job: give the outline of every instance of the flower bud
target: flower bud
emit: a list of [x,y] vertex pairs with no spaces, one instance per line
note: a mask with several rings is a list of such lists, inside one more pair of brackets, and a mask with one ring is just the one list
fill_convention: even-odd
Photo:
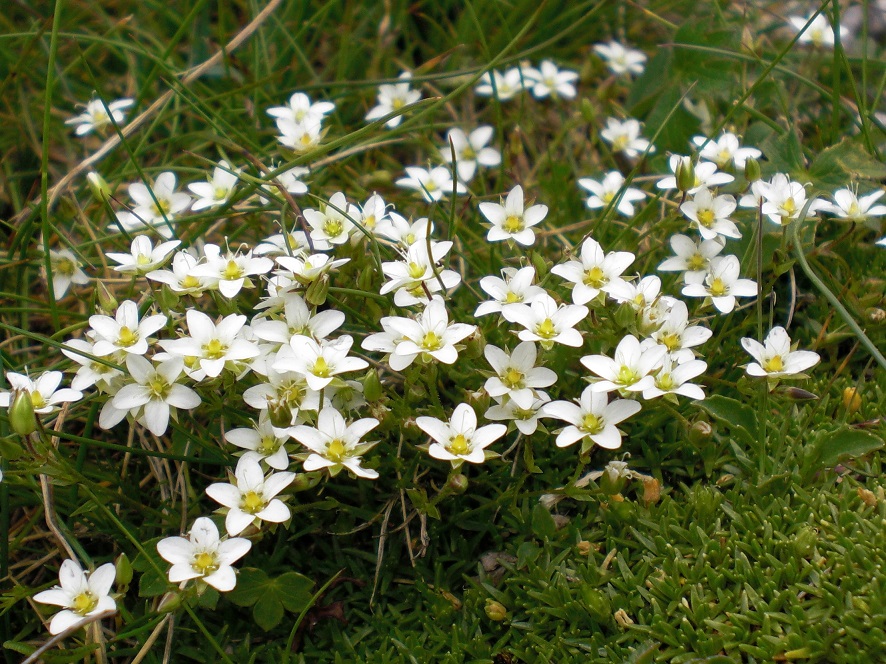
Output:
[[375,267],[371,264],[364,267],[357,279],[357,288],[364,291],[375,291],[373,284],[375,272]]
[[463,474],[460,473],[450,476],[445,487],[453,494],[461,494],[465,492],[469,485],[468,478]]
[[101,281],[97,279],[97,288],[96,293],[98,308],[100,312],[106,315],[113,315],[119,305],[118,301]]
[[537,280],[540,280],[547,275],[550,268],[550,266],[541,253],[532,253],[531,260],[537,275]]
[[133,569],[127,555],[125,553],[121,553],[115,562],[115,568],[116,572],[115,579],[115,584],[121,592],[125,592],[125,590],[133,579]]
[[9,409],[8,416],[10,425],[14,432],[22,436],[27,436],[37,430],[37,420],[34,409],[33,401],[30,392],[26,390],[15,390],[13,399]]
[[761,179],[762,175],[760,165],[757,159],[752,157],[747,159],[745,163],[744,176],[748,183],[752,183]]
[[285,402],[279,401],[268,402],[269,407],[268,412],[270,421],[273,427],[286,428],[292,425],[292,415],[291,410]]
[[464,356],[470,359],[477,359],[483,356],[484,351],[486,344],[485,339],[478,327],[471,336],[466,339],[465,346]]
[[590,124],[595,123],[596,115],[594,108],[590,100],[586,98],[582,98],[580,105],[580,109],[582,117],[586,122]]
[[308,490],[316,486],[320,482],[322,475],[318,472],[310,472],[308,473],[297,473],[291,484],[289,486],[289,491],[298,492]]
[[181,595],[177,592],[168,592],[161,599],[157,607],[157,612],[162,613],[167,613],[175,611],[181,604]]
[[110,187],[102,176],[95,172],[89,172],[86,177],[88,185],[94,197],[100,202],[106,202],[110,197],[112,192]]
[[862,400],[857,388],[853,387],[846,387],[842,393],[842,401],[845,408],[850,415],[856,412],[861,408]]
[[327,274],[322,274],[308,286],[305,296],[305,300],[310,304],[317,306],[324,304],[326,300],[329,288],[329,280]]
[[377,372],[375,369],[369,369],[365,375],[362,382],[363,386],[363,393],[367,402],[372,402],[380,400],[383,395],[383,387]]
[[684,156],[679,159],[675,172],[677,187],[681,192],[685,193],[694,188],[696,180],[695,169],[689,156]]
[[688,438],[691,443],[698,446],[705,444],[711,439],[713,432],[711,424],[704,420],[700,420],[693,423],[688,432]]
[[488,618],[494,621],[499,622],[505,620],[507,617],[507,610],[503,604],[494,600],[487,599],[484,609]]

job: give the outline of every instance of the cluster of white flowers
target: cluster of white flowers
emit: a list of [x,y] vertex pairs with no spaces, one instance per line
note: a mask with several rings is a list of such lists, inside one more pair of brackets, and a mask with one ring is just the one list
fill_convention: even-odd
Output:
[[550,59],[541,62],[537,68],[525,63],[507,70],[503,73],[494,70],[484,73],[475,89],[476,93],[481,96],[495,97],[500,101],[510,100],[523,90],[528,90],[537,100],[550,97],[568,99],[574,99],[577,93],[575,85],[579,77],[577,72],[561,69]]

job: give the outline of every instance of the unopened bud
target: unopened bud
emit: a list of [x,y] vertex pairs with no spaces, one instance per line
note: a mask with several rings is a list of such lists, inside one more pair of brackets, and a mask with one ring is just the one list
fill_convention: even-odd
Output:
[[845,408],[849,414],[853,414],[861,408],[862,404],[862,399],[856,387],[846,387],[842,393],[842,401]]
[[115,562],[115,571],[116,569],[115,582],[116,586],[123,592],[122,589],[127,588],[133,577],[133,569],[127,555],[125,553],[121,553],[117,558]]
[[546,276],[549,271],[550,267],[544,257],[541,253],[532,253],[531,260],[536,272],[537,280],[540,280]]
[[268,409],[269,419],[273,427],[285,428],[292,426],[292,413],[287,403],[278,401],[274,402],[268,401]]
[[289,487],[289,489],[294,492],[298,492],[308,490],[316,486],[320,481],[322,476],[321,473],[311,472],[309,473],[297,473]]
[[177,592],[168,592],[163,596],[158,605],[157,610],[160,613],[168,613],[176,610],[181,604],[181,595]]
[[468,478],[463,474],[459,473],[451,476],[448,480],[446,486],[451,493],[457,494],[461,494],[465,492],[469,485]]
[[819,398],[816,394],[798,387],[790,386],[780,386],[777,391],[793,401],[804,401],[815,400]]
[[679,159],[675,172],[677,187],[681,192],[685,193],[694,188],[696,179],[695,169],[689,156],[684,156]]
[[308,286],[305,296],[305,300],[312,305],[319,306],[325,303],[329,288],[329,279],[327,274],[323,274]]
[[367,402],[372,402],[377,401],[383,397],[383,387],[377,372],[375,369],[369,369],[365,375],[362,382],[363,386],[363,393]]
[[699,420],[692,424],[688,432],[689,441],[693,444],[698,446],[708,442],[713,434],[713,430],[711,424],[703,420]]
[[596,114],[593,106],[589,99],[583,98],[580,105],[580,110],[583,118],[586,122],[590,124],[594,123],[596,118]]
[[27,436],[37,430],[37,420],[34,409],[32,397],[29,391],[25,390],[15,390],[13,399],[9,409],[8,416],[10,425],[14,432],[22,436]]
[[661,493],[661,485],[657,479],[653,477],[643,477],[642,479],[644,492],[643,493],[643,501],[648,505],[656,502],[660,499]]
[[744,176],[748,183],[752,183],[761,179],[762,175],[760,165],[757,159],[752,157],[747,159],[745,163]]
[[100,202],[106,202],[110,197],[112,192],[110,187],[102,176],[95,172],[89,172],[86,177],[88,185],[94,197]]
[[818,539],[817,533],[815,529],[808,525],[801,528],[795,536],[793,543],[793,547],[796,553],[802,557],[806,557],[811,554]]
[[491,620],[499,622],[505,620],[507,617],[507,610],[505,606],[498,601],[487,599],[484,609],[487,616]]
[[100,311],[106,315],[113,315],[119,305],[118,301],[101,281],[97,279],[97,285],[96,294],[98,307]]
[[599,622],[602,622],[608,618],[611,612],[611,606],[609,598],[605,593],[598,589],[585,584],[581,590],[582,599],[592,617]]
[[375,272],[374,266],[370,264],[371,265],[366,265],[357,278],[357,288],[363,291],[370,291],[374,292],[373,284]]
[[484,351],[486,344],[483,336],[478,327],[471,336],[466,340],[464,356],[470,359],[477,359],[483,356]]

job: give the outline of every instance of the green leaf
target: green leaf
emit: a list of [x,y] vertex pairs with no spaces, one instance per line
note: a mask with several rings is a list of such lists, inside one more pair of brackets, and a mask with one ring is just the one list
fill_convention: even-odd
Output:
[[768,160],[767,171],[787,173],[795,173],[805,168],[805,160],[799,139],[795,131],[789,130],[782,134],[771,133],[759,146]]
[[886,178],[886,165],[869,155],[861,145],[847,138],[840,143],[823,151],[817,156],[809,170],[809,176],[816,184],[825,188],[830,188],[838,186],[845,186],[848,180],[868,179],[873,180],[880,180]]
[[228,598],[235,604],[242,607],[252,606],[261,598],[269,581],[267,574],[261,570],[253,568],[242,568],[238,574],[237,586],[227,594]]
[[820,463],[823,467],[831,467],[843,460],[859,457],[884,447],[884,442],[882,438],[871,433],[859,430],[847,428],[820,434],[813,445]]
[[720,422],[727,424],[734,433],[748,442],[754,442],[758,424],[756,415],[751,407],[732,398],[719,395],[713,395],[700,403],[700,407]]
[[[685,23],[674,35],[674,70],[684,82],[697,82],[697,91],[722,96],[729,95],[730,84],[737,79],[734,74],[737,70],[738,64],[729,54],[738,50],[740,33],[733,29],[713,29],[709,22]],[[698,46],[713,50],[703,51],[691,48],[681,48],[681,45]]]
[[284,610],[283,604],[276,598],[270,595],[264,595],[256,603],[253,609],[253,616],[256,622],[263,630],[268,631],[279,624],[283,620]]
[[264,571],[253,568],[243,568],[239,574],[237,586],[228,595],[232,602],[242,607],[253,606],[253,616],[257,624],[266,631],[278,625],[283,619],[284,609],[293,613],[299,613],[310,605],[314,583],[311,579],[295,572],[288,572],[274,578],[269,577]]
[[295,613],[299,613],[310,606],[313,595],[314,580],[296,572],[288,572],[277,578],[277,582],[282,592],[281,600],[285,608],[289,611]]
[[9,460],[15,460],[22,457],[25,453],[23,447],[18,443],[13,440],[11,436],[9,437],[0,437],[0,456]]
[[531,523],[533,532],[538,538],[546,540],[553,540],[556,533],[556,525],[548,509],[540,503],[537,503],[532,510]]

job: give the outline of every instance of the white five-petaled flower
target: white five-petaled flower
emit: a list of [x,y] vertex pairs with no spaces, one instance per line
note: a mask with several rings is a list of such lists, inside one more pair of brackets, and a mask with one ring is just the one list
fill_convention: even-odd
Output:
[[157,268],[164,264],[169,256],[181,242],[177,240],[162,242],[155,247],[147,236],[141,235],[134,238],[131,244],[130,253],[117,253],[107,252],[106,256],[120,265],[113,266],[114,270],[123,273],[144,274]]
[[[518,66],[501,73],[496,70],[492,70],[483,74],[477,84],[475,91],[479,96],[495,97],[500,101],[510,100],[524,89],[524,73]],[[532,82],[527,80],[527,85]]]
[[328,101],[312,102],[307,94],[300,92],[295,92],[289,99],[288,106],[274,107],[267,109],[267,114],[275,118],[287,118],[295,122],[310,125],[321,124],[327,114],[335,110],[335,104]]
[[636,282],[618,281],[613,283],[608,293],[615,301],[622,303],[628,303],[636,312],[641,312],[653,305],[659,298],[661,287],[661,279],[656,275],[648,275]]
[[198,199],[192,206],[192,212],[220,205],[228,201],[238,182],[240,170],[232,168],[227,161],[223,160],[214,168],[212,179],[208,181],[192,183],[188,184],[188,188]]
[[236,586],[236,575],[232,564],[244,556],[251,548],[252,544],[248,539],[237,537],[220,540],[218,528],[209,517],[201,517],[196,519],[190,531],[188,539],[176,536],[163,539],[157,543],[157,551],[162,558],[172,564],[168,574],[171,583],[178,583],[197,578],[221,592],[231,591]]
[[[411,73],[407,72],[402,72],[399,77],[401,83],[380,85],[377,97],[378,104],[367,113],[366,120],[371,122],[377,120],[394,112],[400,111],[417,102],[421,97],[421,91],[412,89],[410,85]],[[384,125],[390,128],[398,127],[402,119],[402,114],[398,114],[387,121]]]
[[503,436],[507,430],[507,426],[502,424],[492,424],[477,428],[477,417],[470,404],[462,403],[455,408],[448,422],[424,415],[415,419],[417,426],[435,441],[428,448],[429,454],[434,458],[451,462],[454,468],[465,462],[482,463],[486,458],[485,448]]
[[605,62],[607,66],[613,74],[619,75],[626,74],[630,75],[633,74],[640,75],[643,71],[647,56],[639,50],[628,48],[616,41],[611,41],[607,44],[598,44],[594,45],[593,49]]
[[696,400],[700,400],[706,398],[702,387],[688,382],[701,374],[707,369],[707,365],[704,361],[692,358],[678,364],[670,354],[664,358],[661,367],[654,377],[653,385],[643,390],[643,398],[647,400],[668,394],[678,394]]
[[380,423],[376,418],[363,418],[348,424],[339,411],[328,405],[319,412],[316,428],[304,425],[299,425],[289,429],[290,435],[309,449],[311,453],[304,462],[304,469],[309,472],[326,468],[332,477],[344,468],[361,478],[375,479],[380,475],[374,470],[361,466],[362,457],[375,443],[360,443],[361,439]]
[[467,194],[467,190],[461,182],[453,181],[451,169],[444,166],[439,166],[429,169],[418,167],[406,167],[407,177],[399,179],[394,183],[402,187],[419,191],[427,202],[433,202],[438,201],[445,196],[450,195],[454,192],[457,195]]
[[323,390],[339,374],[368,368],[368,362],[360,358],[347,356],[354,340],[347,334],[334,340],[326,340],[319,343],[313,339],[303,336],[293,336],[288,347],[284,347],[278,354],[273,366],[276,371],[294,371],[304,375],[311,390]]
[[447,163],[452,163],[454,150],[457,175],[462,182],[468,182],[474,177],[478,166],[490,167],[499,165],[501,161],[501,155],[498,150],[487,146],[493,135],[493,127],[485,125],[477,128],[469,134],[458,128],[451,129],[446,135],[446,143],[440,150],[442,160]]
[[190,272],[192,276],[209,278],[217,281],[216,286],[220,293],[229,299],[237,295],[242,288],[251,288],[255,285],[249,277],[255,275],[265,274],[271,270],[274,263],[272,259],[265,257],[252,256],[252,249],[243,254],[227,251],[223,255],[219,246],[212,244],[206,244],[204,248],[205,262],[196,266]]
[[778,325],[770,331],[762,344],[751,338],[742,338],[741,343],[743,347],[756,361],[747,366],[746,371],[750,376],[777,378],[800,373],[820,362],[820,356],[812,351],[791,351],[791,341],[785,329]]
[[266,477],[257,459],[251,456],[242,456],[238,462],[234,473],[236,484],[222,483],[211,484],[206,490],[208,496],[228,509],[225,521],[226,532],[231,536],[237,536],[251,524],[266,521],[270,523],[281,523],[289,519],[291,514],[289,508],[276,496],[294,480],[295,474],[291,472],[272,473]]
[[132,224],[133,220],[121,217],[124,213],[118,213],[118,218],[126,230],[133,230],[145,225],[158,226],[161,233],[167,221],[171,221],[180,213],[186,210],[190,206],[192,198],[189,194],[181,192],[175,193],[176,181],[176,176],[171,170],[158,174],[151,189],[142,182],[131,183],[127,189],[135,205],[130,215],[135,217],[135,223],[134,228],[129,228],[127,223]]
[[579,77],[578,73],[570,70],[560,70],[551,60],[545,60],[540,64],[538,69],[530,68],[523,70],[523,75],[527,81],[527,86],[535,98],[540,99],[550,96],[571,99],[577,95],[575,84]]
[[671,354],[703,344],[712,336],[712,331],[702,326],[688,326],[688,308],[685,302],[674,299],[671,303],[668,312],[658,327],[649,337],[656,343],[665,346]]
[[381,220],[375,230],[376,235],[383,241],[387,240],[407,248],[412,245],[418,243],[424,244],[427,236],[433,232],[434,228],[433,222],[424,216],[411,222],[401,215],[394,212],[389,212],[386,218]]
[[115,318],[97,314],[90,317],[89,322],[91,327],[95,332],[95,343],[93,349],[94,354],[101,357],[118,353],[144,355],[149,349],[149,336],[164,327],[168,318],[162,314],[154,314],[139,320],[138,306],[134,301],[128,300],[120,304],[117,310]]
[[495,398],[496,403],[488,409],[484,415],[487,419],[495,421],[513,421],[517,429],[524,435],[533,435],[539,426],[538,419],[548,416],[544,409],[545,405],[550,402],[550,397],[544,392],[536,391],[529,408],[522,408],[513,400],[505,396]]
[[289,118],[284,117],[276,119],[276,124],[280,134],[277,138],[281,144],[296,153],[303,153],[308,152],[318,146],[323,136],[323,130],[319,123],[310,124],[302,122],[296,122]]
[[[578,180],[578,185],[593,194],[586,199],[586,206],[591,209],[599,209],[604,208],[611,204],[613,200],[617,198],[625,183],[625,179],[619,171],[611,171],[605,175],[601,182],[590,178],[582,178]],[[625,216],[634,216],[634,207],[633,203],[643,200],[646,196],[645,192],[635,188],[625,187],[618,201],[616,208],[618,212]]]
[[213,378],[219,376],[227,362],[234,362],[251,359],[259,355],[260,351],[256,344],[243,338],[243,329],[247,319],[245,315],[231,314],[225,317],[216,325],[208,315],[195,309],[188,309],[186,316],[189,336],[160,342],[161,347],[172,355],[187,359],[191,365],[198,364],[208,377]]
[[257,338],[278,344],[287,344],[293,336],[298,335],[309,337],[319,341],[325,338],[345,322],[345,316],[342,312],[332,309],[321,311],[313,315],[302,297],[295,293],[288,293],[282,298],[283,306],[283,320],[253,317],[252,332]]
[[647,152],[651,153],[655,152],[655,147],[650,145],[649,141],[640,136],[640,123],[634,119],[628,119],[623,121],[613,118],[608,118],[606,127],[600,131],[600,137],[611,145],[612,152],[622,152],[628,157],[634,159]]
[[200,276],[193,274],[193,270],[198,266],[199,262],[198,258],[188,251],[184,250],[175,253],[172,261],[171,270],[153,270],[145,275],[148,279],[166,284],[176,294],[188,294],[198,297],[206,290],[215,288],[219,280],[218,278]]
[[35,414],[48,414],[58,410],[58,405],[62,403],[77,401],[83,397],[82,392],[69,388],[58,389],[63,376],[60,371],[48,371],[43,373],[37,378],[32,380],[29,376],[13,372],[7,372],[6,377],[10,387],[11,391],[0,391],[0,407],[9,407],[14,399],[14,393],[19,391],[30,393]]
[[[415,320],[401,317],[383,317],[381,322],[386,332],[371,335],[363,341],[362,348],[369,350],[380,350],[391,353],[389,363],[393,370],[398,371],[406,368],[419,356],[425,361],[436,360],[445,364],[452,364],[457,360],[458,352],[455,345],[475,332],[477,326],[460,323],[450,324],[448,314],[444,301],[439,295],[435,295]],[[395,349],[390,350],[392,342]]]
[[595,392],[590,384],[583,391],[576,403],[565,401],[556,401],[546,404],[543,408],[545,415],[566,421],[569,425],[559,432],[556,441],[558,447],[569,446],[580,440],[591,441],[583,445],[583,451],[590,448],[592,443],[607,449],[618,449],[622,444],[622,435],[616,425],[640,411],[641,405],[637,401],[629,399],[615,399],[610,403],[605,392]]
[[[804,17],[794,16],[788,17],[789,22],[794,30],[800,33],[798,40],[799,43],[809,43],[816,47],[833,47],[835,43],[835,33],[825,13],[818,13],[807,28],[806,25],[810,20],[811,16]],[[844,39],[849,36],[849,32],[845,25],[840,25],[840,36]]]
[[719,254],[725,246],[725,238],[718,235],[714,239],[694,241],[688,236],[680,234],[674,234],[670,239],[670,244],[675,255],[663,261],[657,269],[661,271],[679,271],[684,272],[684,279],[703,279],[711,260]]
[[559,343],[572,347],[580,347],[583,342],[582,334],[573,327],[588,315],[590,309],[581,305],[559,305],[550,295],[542,294],[530,304],[516,304],[511,307],[503,308],[502,314],[508,322],[521,324],[525,329],[519,332],[518,337],[523,341],[538,341],[546,349],[550,349],[554,343]]
[[122,124],[125,119],[125,110],[135,104],[133,99],[123,98],[107,104],[107,108],[102,100],[94,99],[87,104],[83,113],[65,121],[65,125],[76,125],[75,134],[79,136],[85,135],[95,130],[100,130],[109,126],[112,122],[118,126]]
[[534,205],[524,209],[524,199],[522,186],[517,185],[509,193],[503,205],[490,202],[483,202],[479,204],[480,211],[492,225],[487,235],[487,240],[491,242],[510,239],[525,246],[532,245],[536,239],[532,227],[541,222],[547,214],[548,206],[541,204]]
[[[716,163],[712,162],[700,161],[693,166],[693,180],[692,185],[685,193],[694,194],[703,188],[711,188],[732,182],[735,178],[730,174],[719,172]],[[657,188],[665,190],[678,189],[676,174],[679,166],[690,158],[674,154],[669,159],[669,166],[673,175],[664,177],[655,184]]]
[[276,256],[276,262],[284,269],[276,273],[304,284],[312,282],[334,269],[350,261],[349,258],[334,259],[325,254],[313,254],[302,257],[292,256]]
[[266,382],[248,388],[243,394],[243,399],[246,404],[261,411],[266,410],[283,415],[288,413],[290,417],[290,424],[296,424],[303,421],[301,410],[316,411],[319,407],[319,392],[310,389],[304,376],[296,372],[278,372],[269,366],[266,370]]
[[481,278],[479,287],[493,299],[480,303],[474,314],[475,317],[500,312],[507,308],[517,304],[530,304],[540,296],[547,294],[542,287],[531,284],[535,278],[535,269],[532,265],[518,269],[510,267],[502,268],[501,273],[504,278],[489,276]]
[[429,294],[442,290],[448,291],[460,284],[461,278],[457,271],[440,268],[440,262],[452,247],[452,241],[438,242],[432,241],[428,255],[428,242],[417,242],[409,246],[402,260],[382,263],[382,271],[388,280],[381,286],[380,295],[395,291],[395,305],[405,307],[427,303]]
[[[754,183],[758,192],[762,192],[762,213],[768,216],[770,220],[779,225],[787,225],[791,221],[798,218],[806,204],[807,198],[805,188],[803,184],[790,180],[788,176],[778,172],[767,182],[759,181]],[[818,210],[824,202],[815,199],[810,205],[808,214],[812,214]]]
[[715,307],[722,313],[729,313],[734,309],[737,297],[751,297],[757,295],[757,283],[751,280],[739,278],[740,270],[740,261],[735,255],[713,257],[710,262],[708,271],[700,277],[696,276],[687,279],[686,285],[682,288],[682,294],[692,297],[710,297]]
[[286,429],[278,429],[273,426],[266,411],[260,415],[259,421],[250,428],[238,428],[227,431],[224,435],[225,439],[232,444],[247,451],[243,456],[249,456],[259,461],[263,461],[271,468],[278,470],[286,470],[289,466],[289,459],[285,443],[288,438],[288,433]]
[[382,197],[378,193],[373,193],[362,206],[358,208],[358,215],[356,221],[367,231],[371,233],[376,232],[378,225],[386,221],[389,215],[388,207]]
[[626,335],[619,343],[615,350],[614,359],[603,355],[583,356],[580,361],[590,371],[602,379],[590,386],[594,392],[607,392],[615,390],[631,392],[639,392],[653,386],[654,382],[653,373],[660,368],[668,350],[664,345],[649,346],[644,349],[638,339],[632,335]]
[[196,408],[201,402],[199,395],[192,389],[176,382],[182,372],[183,360],[179,357],[172,357],[163,361],[156,367],[142,356],[129,354],[126,358],[126,367],[133,381],[125,385],[110,399],[106,402],[100,414],[99,423],[102,428],[109,429],[116,425],[130,412],[136,415],[137,421],[157,436],[162,436],[167,430],[172,409],[176,408],[191,409]]
[[81,268],[82,263],[67,247],[57,250],[50,249],[50,267],[54,298],[58,300],[65,295],[71,284],[83,285],[89,283],[89,278]]
[[628,284],[620,276],[631,264],[635,258],[634,254],[627,252],[611,252],[607,255],[598,242],[590,237],[583,242],[580,253],[580,261],[572,260],[553,266],[551,272],[574,284],[572,295],[574,304],[583,305],[595,298],[601,292],[608,293],[619,286]]
[[680,210],[691,222],[704,240],[711,240],[719,236],[738,239],[742,236],[735,223],[729,217],[735,210],[737,206],[734,196],[728,195],[719,195],[714,197],[705,186],[697,189],[692,199],[684,201],[680,206]]
[[121,376],[122,372],[107,365],[99,362],[81,353],[86,353],[95,357],[93,344],[86,340],[74,338],[67,340],[61,349],[63,354],[81,365],[71,382],[71,389],[81,391],[98,384],[100,391],[107,391],[111,388],[112,382],[116,377]]
[[547,387],[556,383],[557,377],[556,372],[544,367],[536,367],[537,349],[533,342],[524,341],[517,345],[510,355],[503,350],[493,345],[487,345],[484,350],[484,356],[496,373],[485,382],[485,391],[494,398],[507,396],[521,408],[529,410],[536,398],[535,388]]
[[338,192],[331,196],[327,204],[322,206],[321,210],[307,209],[303,211],[304,217],[312,229],[310,235],[312,240],[320,242],[327,242],[333,245],[338,245],[347,243],[352,233],[356,228],[352,220],[360,218],[359,208],[346,200],[344,193]]
[[849,188],[845,188],[834,192],[833,197],[833,204],[823,202],[818,206],[819,210],[833,215],[839,219],[856,222],[863,222],[871,217],[886,215],[886,205],[874,205],[886,192],[882,189],[858,198],[857,192]]
[[62,611],[54,615],[49,627],[50,634],[56,635],[72,627],[85,618],[91,616],[116,609],[116,604],[110,593],[116,574],[115,564],[105,563],[90,574],[86,573],[74,559],[66,559],[59,569],[59,585],[34,595],[33,601],[63,607]]
[[[262,190],[279,199],[281,198],[279,188],[280,186],[287,192],[294,195],[302,195],[308,192],[308,186],[301,179],[310,173],[310,169],[305,167],[296,166],[276,175],[271,182],[262,185]],[[259,196],[259,199],[263,205],[269,203],[268,199],[263,196]],[[267,173],[262,172],[261,176],[270,180],[271,176]]]
[[696,136],[692,138],[692,143],[700,149],[699,159],[713,162],[717,164],[718,168],[723,169],[732,166],[739,171],[743,170],[748,158],[760,159],[762,152],[756,148],[742,147],[737,136],[725,131],[718,139],[709,139],[704,136]]

